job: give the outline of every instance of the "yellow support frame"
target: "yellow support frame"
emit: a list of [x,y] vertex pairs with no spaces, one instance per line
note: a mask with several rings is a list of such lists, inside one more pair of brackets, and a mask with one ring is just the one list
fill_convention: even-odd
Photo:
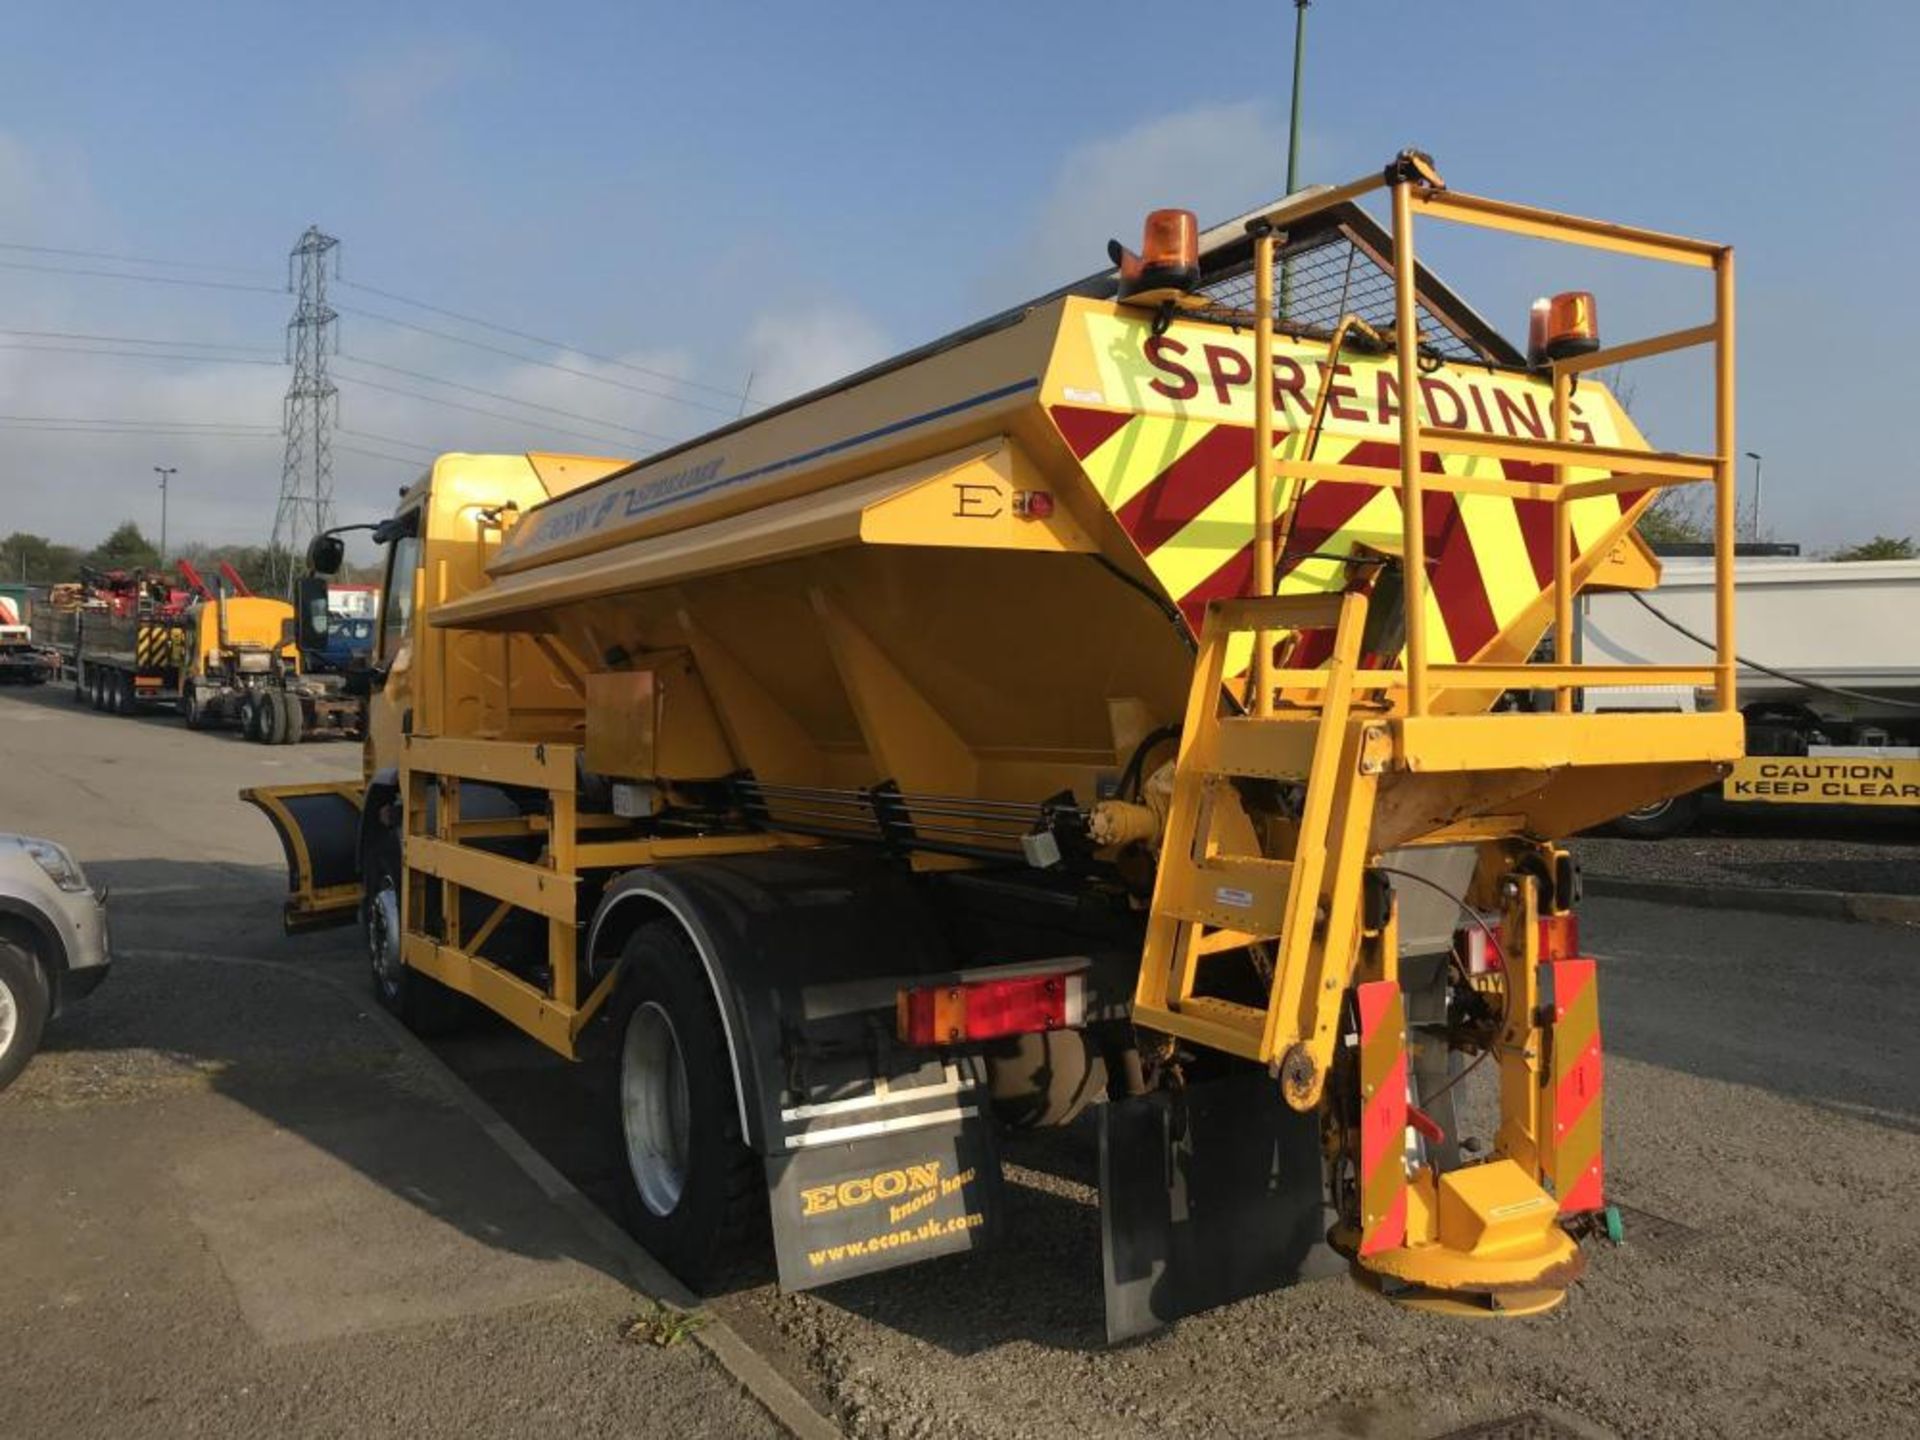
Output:
[[[588,872],[627,869],[698,856],[754,853],[810,841],[769,834],[675,838],[594,838],[620,822],[577,811],[577,747],[568,744],[407,736],[400,775],[406,820],[402,854],[402,954],[405,964],[478,1001],[564,1057],[575,1058],[580,1035],[611,993],[617,977],[610,973],[581,995],[579,880]],[[547,927],[546,985],[536,984],[478,953],[506,918],[517,911],[540,916]],[[466,782],[520,787],[545,792],[545,813],[500,820],[472,820],[461,816],[461,787]],[[473,842],[504,837],[540,839],[543,851],[535,862],[478,849]],[[484,895],[495,904],[471,935],[462,933],[462,901],[468,895]],[[422,919],[430,886],[439,886],[439,933],[430,933]]]
[[[1269,386],[1256,386],[1256,565],[1250,593],[1257,598],[1273,592],[1271,520],[1275,482],[1340,481],[1398,488],[1402,512],[1401,558],[1405,577],[1404,709],[1412,717],[1426,716],[1443,688],[1494,690],[1520,685],[1553,689],[1556,713],[1571,714],[1576,690],[1582,685],[1696,683],[1663,679],[1653,667],[1582,668],[1573,656],[1573,601],[1581,582],[1574,558],[1571,504],[1597,496],[1710,482],[1715,492],[1715,659],[1710,674],[1717,712],[1736,713],[1733,565],[1735,502],[1735,319],[1733,251],[1724,245],[1449,190],[1426,158],[1409,151],[1383,172],[1285,203],[1247,222],[1255,253],[1257,373],[1266,373],[1273,339],[1270,260],[1285,226],[1385,187],[1390,192],[1395,292],[1394,356],[1400,395],[1417,395],[1419,351],[1415,221],[1427,218],[1712,272],[1712,321],[1551,362],[1553,438],[1503,438],[1424,427],[1416,403],[1399,406],[1400,474],[1384,482],[1378,469],[1273,457],[1274,403]],[[1554,667],[1525,667],[1526,679],[1514,680],[1519,667],[1431,664],[1427,631],[1428,576],[1423,498],[1427,491],[1501,496],[1552,503]],[[1616,364],[1705,346],[1713,349],[1714,454],[1696,455],[1574,443],[1570,425],[1571,394],[1578,376]],[[1427,454],[1451,454],[1552,465],[1553,484],[1422,472]],[[1270,714],[1275,689],[1294,685],[1296,672],[1275,672],[1262,634],[1254,654],[1253,712]],[[1567,472],[1573,467],[1613,472],[1599,479],[1571,481]]]

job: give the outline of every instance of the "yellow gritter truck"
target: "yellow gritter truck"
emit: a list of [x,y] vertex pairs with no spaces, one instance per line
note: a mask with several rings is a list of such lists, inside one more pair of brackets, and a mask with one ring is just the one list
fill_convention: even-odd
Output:
[[[563,1056],[607,1060],[632,1225],[649,1249],[697,1284],[769,1225],[782,1283],[805,1287],[988,1243],[1002,1226],[1000,1144],[1008,1129],[1085,1122],[1097,1128],[1109,1333],[1128,1336],[1187,1312],[1339,1265],[1395,1299],[1520,1314],[1557,1304],[1583,1267],[1578,1238],[1607,1224],[1597,972],[1573,921],[1579,877],[1556,838],[1717,777],[1740,753],[1728,569],[1721,567],[1718,651],[1695,667],[1577,666],[1568,622],[1579,591],[1658,579],[1633,522],[1662,486],[1714,486],[1723,555],[1732,545],[1733,270],[1727,247],[1457,193],[1410,151],[1380,171],[1200,233],[1187,212],[1159,210],[1108,271],[643,462],[543,455],[442,457],[374,531],[388,555],[363,781],[247,791],[280,832],[290,860],[289,927],[360,922],[381,1003],[423,1029],[482,1004]],[[1710,320],[1630,344],[1601,345],[1588,294],[1540,302],[1519,350],[1415,260],[1415,222],[1515,233],[1699,270]],[[1608,365],[1696,345],[1713,353],[1713,454],[1654,451],[1593,374]],[[1710,687],[1712,707],[1674,716],[1580,713],[1575,690],[1653,683]],[[1455,1087],[1481,1065],[1498,1086],[1498,1126],[1472,1134]],[[1495,708],[1515,688],[1553,694],[1543,714]],[[341,557],[331,535],[315,542],[313,595]],[[326,613],[302,604],[303,646]]]

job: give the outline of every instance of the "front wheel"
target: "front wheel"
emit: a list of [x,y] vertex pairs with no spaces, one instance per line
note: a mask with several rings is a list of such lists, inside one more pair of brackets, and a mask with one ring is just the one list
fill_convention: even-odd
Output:
[[201,688],[189,682],[185,693],[183,705],[185,721],[188,728],[194,730],[203,730],[209,727],[210,720],[208,703]]
[[4,1090],[20,1074],[38,1048],[49,1008],[49,995],[46,979],[34,955],[13,940],[0,937],[0,1090]]
[[380,1005],[415,1033],[428,1036],[448,1033],[459,1027],[469,1015],[464,998],[432,977],[405,965],[400,892],[401,852],[399,836],[390,834],[376,841],[367,859],[361,903],[361,919],[375,995]]
[[765,1181],[759,1161],[743,1140],[729,1050],[714,997],[691,941],[677,924],[659,920],[638,929],[621,952],[625,975],[616,1012],[618,1049],[617,1136],[627,1159],[622,1188],[629,1227],[645,1248],[688,1284],[697,1288],[754,1254],[753,1242],[764,1226]]

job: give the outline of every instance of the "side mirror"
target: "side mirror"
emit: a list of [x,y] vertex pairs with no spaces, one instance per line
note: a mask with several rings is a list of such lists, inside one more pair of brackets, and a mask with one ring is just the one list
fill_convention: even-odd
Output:
[[309,546],[307,554],[308,568],[318,576],[331,576],[338,573],[344,561],[345,543],[338,535],[321,534],[314,537]]
[[325,574],[314,574],[300,578],[296,584],[295,603],[296,638],[301,652],[317,651],[325,648],[329,636],[330,618],[328,606],[329,588]]

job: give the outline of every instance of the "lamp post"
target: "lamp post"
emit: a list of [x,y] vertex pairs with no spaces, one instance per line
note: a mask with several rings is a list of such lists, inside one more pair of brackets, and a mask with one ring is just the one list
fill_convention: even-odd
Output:
[[1762,500],[1762,465],[1763,457],[1760,452],[1746,451],[1746,456],[1755,462],[1754,498],[1753,504],[1751,532],[1750,538],[1756,541],[1760,539],[1761,510]]
[[[1294,0],[1296,18],[1287,166],[1285,184],[1287,194],[1291,195],[1297,187],[1306,13],[1311,0]],[[1290,258],[1282,261],[1279,311],[1282,318],[1290,312],[1292,295],[1292,267]]]
[[166,566],[167,536],[167,501],[168,483],[171,476],[177,473],[177,467],[157,465],[151,468],[160,476],[159,485],[161,496],[161,519],[159,552],[162,569]]

